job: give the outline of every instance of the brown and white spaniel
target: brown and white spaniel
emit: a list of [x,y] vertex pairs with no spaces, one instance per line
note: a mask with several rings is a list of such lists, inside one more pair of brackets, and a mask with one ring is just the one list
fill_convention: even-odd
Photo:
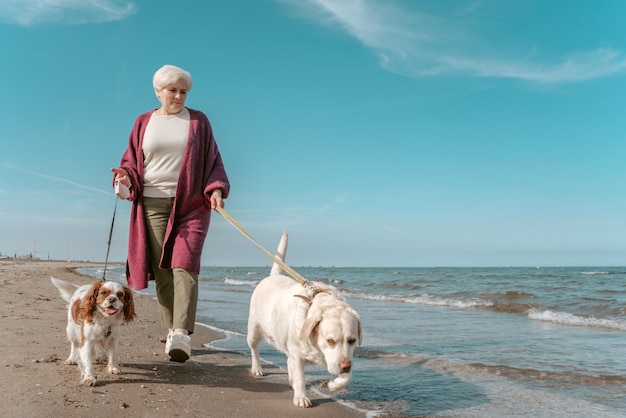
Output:
[[113,374],[119,374],[117,350],[117,346],[122,324],[131,321],[135,318],[135,312],[132,288],[114,281],[97,281],[90,285],[77,286],[62,280],[52,277],[51,281],[59,291],[62,297],[69,304],[68,311],[67,336],[71,344],[70,354],[65,363],[70,364],[78,364],[81,372],[81,384],[89,386],[96,386],[96,381],[93,365],[95,352],[99,355],[105,352],[107,363],[107,372]]

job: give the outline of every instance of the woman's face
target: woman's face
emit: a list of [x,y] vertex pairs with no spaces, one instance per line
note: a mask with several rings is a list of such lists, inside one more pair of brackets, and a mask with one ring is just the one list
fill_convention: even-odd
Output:
[[187,84],[183,79],[179,79],[176,83],[168,85],[159,91],[158,90],[157,96],[162,105],[161,110],[166,114],[176,114],[182,111],[184,107],[187,94]]

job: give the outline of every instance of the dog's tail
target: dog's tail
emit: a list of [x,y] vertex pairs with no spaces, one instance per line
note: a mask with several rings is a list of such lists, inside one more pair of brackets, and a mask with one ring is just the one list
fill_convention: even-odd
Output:
[[78,286],[75,285],[62,280],[51,277],[51,280],[53,284],[58,290],[62,297],[66,302],[70,303],[72,297]]
[[[277,249],[276,257],[282,261],[284,261],[286,257],[288,241],[288,234],[285,230],[283,233]],[[273,275],[277,275],[281,274],[282,268],[275,262],[272,267],[270,274]]]

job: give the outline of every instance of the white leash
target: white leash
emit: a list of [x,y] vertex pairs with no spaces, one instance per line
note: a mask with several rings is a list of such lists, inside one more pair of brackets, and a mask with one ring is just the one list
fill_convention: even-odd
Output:
[[281,268],[284,271],[300,284],[305,287],[310,289],[317,290],[311,283],[277,257],[271,253],[262,246],[239,224],[225,209],[218,206],[215,210],[222,215],[225,219],[259,248],[267,256],[274,262],[278,264]]

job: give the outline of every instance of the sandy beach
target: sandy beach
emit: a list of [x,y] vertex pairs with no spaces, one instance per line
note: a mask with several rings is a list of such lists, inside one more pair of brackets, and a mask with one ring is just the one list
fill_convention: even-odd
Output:
[[162,337],[166,336],[159,319],[157,302],[149,295],[136,295],[137,320],[124,326],[122,339],[119,349],[123,375],[107,375],[103,366],[96,366],[98,385],[94,387],[80,386],[77,366],[63,364],[69,353],[69,344],[66,339],[66,304],[50,281],[51,276],[79,285],[93,282],[92,278],[75,273],[74,268],[89,267],[95,264],[50,261],[28,262],[1,261],[0,266],[0,282],[4,291],[0,295],[0,331],[2,335],[0,345],[3,416],[12,417],[232,417],[261,417],[278,416],[301,417],[362,417],[366,415],[334,401],[309,391],[314,407],[305,409],[292,405],[292,391],[288,384],[286,371],[267,365],[267,377],[255,378],[249,374],[249,358],[242,355],[208,349],[203,345],[220,337],[216,333],[204,327],[197,327],[192,340],[192,357],[186,364],[171,363],[163,351]]

